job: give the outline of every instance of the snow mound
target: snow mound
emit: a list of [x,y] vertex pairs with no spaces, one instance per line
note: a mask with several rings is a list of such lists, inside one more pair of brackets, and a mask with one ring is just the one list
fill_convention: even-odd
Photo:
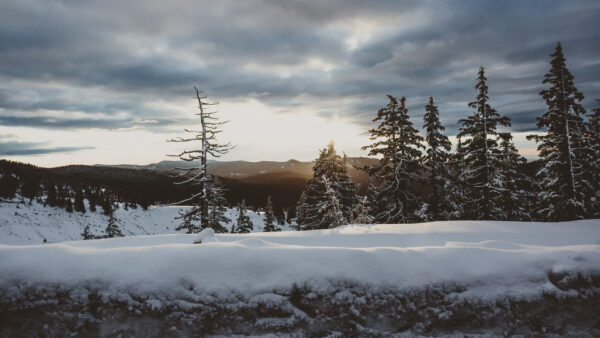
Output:
[[198,244],[212,242],[218,242],[218,240],[216,239],[214,230],[211,228],[206,228],[196,235],[195,240],[194,238],[193,244]]

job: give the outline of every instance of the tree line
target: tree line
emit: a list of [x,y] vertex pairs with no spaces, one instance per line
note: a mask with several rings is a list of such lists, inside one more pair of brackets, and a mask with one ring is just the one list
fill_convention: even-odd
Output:
[[321,151],[313,167],[313,178],[308,181],[297,206],[297,229],[302,230],[330,228],[349,223],[401,223],[458,219],[528,221],[560,221],[600,217],[600,107],[587,114],[581,103],[583,96],[574,85],[574,78],[567,68],[560,43],[552,55],[551,68],[542,81],[550,87],[539,92],[547,106],[547,111],[537,118],[537,127],[546,131],[544,135],[527,136],[537,142],[542,167],[534,176],[527,175],[519,168],[527,161],[518,152],[508,129],[511,125],[510,119],[499,114],[490,104],[487,81],[484,68],[480,66],[475,83],[476,98],[467,105],[474,111],[471,115],[459,121],[456,151],[452,152],[450,142],[439,119],[439,110],[432,96],[426,101],[422,136],[410,120],[405,97],[399,99],[388,94],[388,104],[378,111],[374,121],[379,124],[369,131],[372,143],[363,147],[370,155],[381,158],[376,165],[364,168],[371,178],[367,196],[358,196],[357,189],[348,176],[346,158],[336,154],[333,143]]

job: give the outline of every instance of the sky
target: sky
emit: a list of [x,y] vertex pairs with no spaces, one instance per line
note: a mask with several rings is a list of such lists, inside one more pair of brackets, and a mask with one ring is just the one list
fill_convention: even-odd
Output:
[[475,76],[480,64],[486,68],[491,106],[501,114],[510,117],[517,147],[525,156],[535,156],[535,144],[524,140],[526,135],[537,131],[536,118],[546,110],[539,93],[555,45],[560,40],[577,88],[585,95],[584,106],[588,109],[597,107],[596,99],[600,99],[600,1],[585,1],[458,1],[284,1],[114,0],[92,1],[21,0],[0,2],[0,158],[49,166],[73,164],[145,164],[171,159],[167,156],[194,146],[165,140],[184,135],[183,129],[197,127],[194,85],[219,104],[216,108],[221,119],[228,121],[218,139],[237,146],[220,160],[313,160],[331,139],[339,151],[355,157],[367,155],[359,148],[370,143],[367,132],[378,109],[387,105],[386,94],[406,98],[412,121],[420,130],[427,96],[433,95],[439,107],[441,120],[451,138],[458,132],[457,121],[473,113],[466,105],[475,98]]

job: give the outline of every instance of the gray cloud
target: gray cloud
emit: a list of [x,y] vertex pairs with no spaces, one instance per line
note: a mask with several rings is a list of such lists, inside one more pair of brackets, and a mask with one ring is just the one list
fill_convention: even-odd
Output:
[[[599,97],[600,5],[593,0],[571,1],[415,1],[224,1],[210,4],[200,1],[91,1],[85,2],[24,0],[0,2],[0,125],[48,128],[125,128],[135,126],[158,128],[179,123],[185,118],[154,107],[155,102],[173,102],[189,97],[192,85],[199,86],[221,101],[243,97],[256,93],[270,93],[257,98],[270,105],[288,108],[303,104],[319,107],[319,101],[344,101],[336,108],[323,108],[321,113],[326,116],[337,114],[352,118],[368,127],[377,109],[385,104],[385,93],[407,97],[410,111],[419,127],[426,96],[433,94],[440,107],[441,115],[449,134],[456,133],[456,121],[470,112],[466,105],[475,95],[473,87],[478,65],[488,68],[491,103],[499,112],[513,118],[513,130],[534,130],[536,117],[545,109],[539,94],[554,44],[561,40],[577,86],[586,96],[585,106],[595,107],[594,99]],[[376,22],[387,29],[353,49],[345,43],[347,32],[339,27],[361,20]],[[305,66],[313,59],[333,65],[328,73]],[[312,101],[299,103],[290,100],[302,93],[308,94]],[[156,120],[151,125],[137,122],[145,119]],[[82,114],[76,118],[64,114],[70,112]]]
[[41,155],[55,153],[59,153],[76,151],[88,149],[93,149],[93,147],[56,147],[52,148],[44,147],[42,143],[25,142],[5,141],[0,141],[0,156],[32,155]]

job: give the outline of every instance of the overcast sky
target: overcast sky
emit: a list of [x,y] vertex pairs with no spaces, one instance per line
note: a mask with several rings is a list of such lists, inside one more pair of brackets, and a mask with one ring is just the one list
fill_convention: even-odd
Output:
[[561,42],[577,87],[585,96],[584,106],[589,109],[597,106],[595,99],[600,99],[600,1],[273,1],[121,1],[21,0],[0,2],[0,157],[48,166],[80,163],[84,164],[149,163],[168,159],[165,155],[188,147],[165,142],[168,138],[180,136],[182,128],[194,126],[193,86],[197,86],[217,102],[222,119],[230,120],[220,138],[238,145],[224,160],[312,160],[330,139],[336,141],[338,150],[354,156],[365,154],[359,148],[368,143],[367,131],[377,110],[387,104],[385,95],[406,96],[413,123],[420,129],[426,97],[433,94],[449,137],[457,133],[457,120],[472,113],[466,104],[477,95],[473,89],[478,66],[486,67],[492,107],[511,118],[518,146],[524,154],[534,154],[534,145],[523,140],[525,135],[536,130],[534,119],[544,111],[544,102],[538,94],[556,42]]

